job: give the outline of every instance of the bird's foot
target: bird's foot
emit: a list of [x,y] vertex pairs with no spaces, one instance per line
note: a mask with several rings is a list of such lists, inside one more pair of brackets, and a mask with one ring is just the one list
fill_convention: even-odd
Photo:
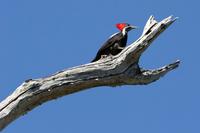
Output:
[[122,47],[119,46],[116,48],[122,50],[126,47]]
[[101,58],[100,59],[106,58],[108,55],[101,55]]

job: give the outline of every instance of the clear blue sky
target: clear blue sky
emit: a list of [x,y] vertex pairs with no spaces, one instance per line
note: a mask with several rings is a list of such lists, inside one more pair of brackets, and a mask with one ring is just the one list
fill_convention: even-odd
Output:
[[155,0],[83,0],[0,0],[0,100],[2,100],[11,93],[25,80],[31,78],[40,78],[54,73],[60,70],[89,62],[95,56],[96,52],[101,45],[109,36],[117,31],[114,25],[119,22],[127,22],[140,28],[130,33],[129,43],[139,37],[148,18],[152,14],[159,20],[171,15],[179,17],[179,19],[157,39],[141,58],[140,65],[145,68],[155,68],[172,62],[179,58],[182,61],[181,66],[167,75],[159,81],[146,86],[101,87],[91,89],[60,98],[56,100],[46,103],[30,112],[26,115],[21,117],[8,126],[3,132],[8,133],[33,133],[40,132],[53,133],[57,132],[74,133],[200,133],[200,108],[199,104],[200,100],[199,74],[200,63],[198,58],[200,54],[199,34],[200,12],[198,0],[166,0],[168,1]]

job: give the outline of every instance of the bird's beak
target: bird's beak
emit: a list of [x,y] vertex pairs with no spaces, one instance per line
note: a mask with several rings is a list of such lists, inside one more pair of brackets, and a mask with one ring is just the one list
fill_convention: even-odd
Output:
[[139,27],[131,25],[127,27],[127,30],[130,31],[130,30],[138,28]]
[[135,26],[132,26],[131,24],[130,28],[133,29],[137,29],[139,27]]

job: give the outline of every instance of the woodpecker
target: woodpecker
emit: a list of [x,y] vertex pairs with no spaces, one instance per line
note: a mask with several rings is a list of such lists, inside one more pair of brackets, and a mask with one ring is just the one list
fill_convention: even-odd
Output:
[[128,34],[129,31],[136,28],[136,26],[133,26],[127,23],[120,23],[116,24],[116,29],[117,27],[120,31],[110,36],[108,40],[106,41],[98,51],[95,58],[90,62],[94,62],[99,60],[110,55],[116,55],[120,53],[125,47],[127,42]]

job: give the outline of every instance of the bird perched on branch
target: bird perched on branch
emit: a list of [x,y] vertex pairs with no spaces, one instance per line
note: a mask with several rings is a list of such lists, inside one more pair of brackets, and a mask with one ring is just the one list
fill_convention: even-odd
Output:
[[99,60],[110,55],[116,55],[122,51],[125,47],[127,42],[128,34],[129,31],[136,28],[136,26],[133,26],[127,23],[118,23],[117,25],[116,23],[116,27],[121,31],[119,32],[118,32],[109,37],[109,38],[102,46],[97,53],[96,56],[91,62],[94,62]]

